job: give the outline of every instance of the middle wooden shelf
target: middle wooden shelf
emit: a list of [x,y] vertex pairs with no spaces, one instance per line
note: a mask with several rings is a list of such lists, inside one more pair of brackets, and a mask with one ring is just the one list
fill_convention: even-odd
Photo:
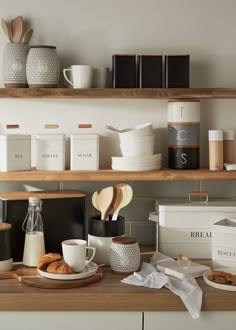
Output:
[[36,170],[28,171],[6,172],[0,172],[0,182],[40,182],[48,182],[52,181],[57,182],[76,182],[80,181],[87,182],[98,181],[96,182],[123,181],[201,181],[224,180],[228,181],[236,180],[236,171],[209,171],[208,169],[186,170],[177,170],[165,169],[157,171],[119,171],[108,169],[102,169],[104,170],[84,171],[73,171],[69,170],[63,171],[34,171]]

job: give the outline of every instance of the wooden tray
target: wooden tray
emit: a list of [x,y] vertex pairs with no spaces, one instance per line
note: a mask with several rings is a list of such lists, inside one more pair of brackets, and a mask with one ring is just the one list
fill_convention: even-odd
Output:
[[95,275],[82,279],[66,281],[60,280],[48,279],[41,276],[37,274],[37,270],[23,267],[9,272],[0,272],[0,279],[15,279],[24,284],[28,286],[36,287],[40,288],[49,289],[62,289],[80,287],[86,286],[95,283],[99,281],[103,278],[103,272],[101,268],[98,269]]

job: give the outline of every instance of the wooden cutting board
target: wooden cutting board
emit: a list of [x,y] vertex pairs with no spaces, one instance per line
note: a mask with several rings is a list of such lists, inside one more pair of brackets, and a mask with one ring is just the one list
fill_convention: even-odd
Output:
[[103,278],[103,272],[101,268],[98,268],[96,274],[87,278],[75,280],[60,280],[48,279],[43,277],[38,274],[36,269],[32,269],[23,267],[9,272],[0,272],[0,279],[15,279],[24,284],[28,286],[36,287],[40,288],[49,289],[61,289],[81,287],[89,285],[95,283],[99,281]]

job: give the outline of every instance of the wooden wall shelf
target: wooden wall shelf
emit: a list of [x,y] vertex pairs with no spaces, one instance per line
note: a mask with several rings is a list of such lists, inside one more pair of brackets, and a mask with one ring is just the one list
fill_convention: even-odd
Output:
[[236,99],[236,88],[188,88],[168,89],[162,88],[138,89],[112,89],[114,88],[98,89],[94,88],[88,89],[58,88],[39,88],[34,89],[26,88],[0,88],[0,98],[38,98],[61,99]]
[[48,182],[52,181],[57,182],[73,182],[84,181],[88,182],[93,181],[143,181],[183,181],[187,180],[189,181],[232,180],[236,180],[236,171],[210,171],[205,169],[197,170],[172,170],[168,169],[158,171],[132,172],[109,170],[87,171],[36,171],[4,172],[0,172],[0,181],[22,182],[27,182],[31,181],[40,182]]

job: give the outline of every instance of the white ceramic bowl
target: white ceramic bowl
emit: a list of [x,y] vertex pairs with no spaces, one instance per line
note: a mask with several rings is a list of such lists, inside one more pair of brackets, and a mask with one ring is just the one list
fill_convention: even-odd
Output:
[[122,130],[121,134],[120,132],[119,135],[120,136],[126,137],[135,136],[142,136],[153,135],[153,130],[152,123],[145,123],[143,124],[137,125],[133,127]]
[[136,156],[149,155],[153,155],[154,151],[155,144],[154,141],[153,141],[146,143],[148,142],[140,143],[142,142],[136,143],[121,143],[120,146],[121,151],[123,156],[128,157]]
[[146,143],[153,142],[155,138],[154,134],[144,136],[134,135],[126,136],[121,134],[119,135],[120,143],[125,144],[134,143],[138,144],[139,143]]

